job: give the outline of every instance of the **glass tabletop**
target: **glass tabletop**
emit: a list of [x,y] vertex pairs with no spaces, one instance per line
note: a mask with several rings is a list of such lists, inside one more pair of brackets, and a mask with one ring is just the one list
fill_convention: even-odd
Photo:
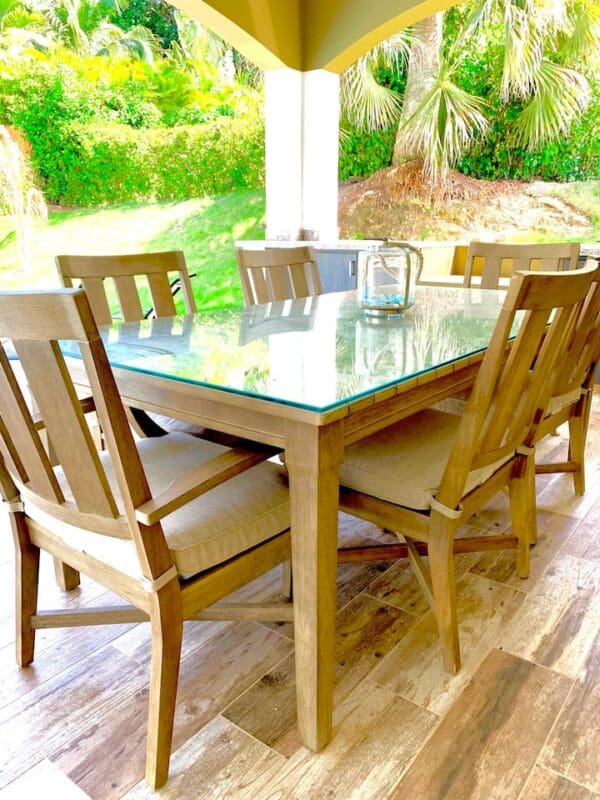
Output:
[[[396,319],[374,319],[363,310],[355,292],[335,293],[299,300],[269,303],[238,311],[230,310],[130,323],[117,322],[101,331],[112,366],[308,409],[321,413],[486,349],[504,298],[504,292],[477,289],[418,287],[414,306]],[[72,354],[72,345],[66,345],[65,352]]]

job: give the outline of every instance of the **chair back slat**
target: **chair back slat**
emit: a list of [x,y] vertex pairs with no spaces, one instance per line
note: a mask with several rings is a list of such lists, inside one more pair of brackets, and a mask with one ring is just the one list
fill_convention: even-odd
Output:
[[0,344],[0,418],[2,422],[2,451],[6,460],[16,473],[12,476],[18,484],[27,485],[31,490],[45,499],[59,503],[63,502],[64,497],[43,444],[39,433],[36,429],[31,414],[3,347]]
[[[490,410],[483,435],[479,446],[480,452],[492,451],[506,443],[504,439],[510,429],[523,414],[522,409],[526,404],[527,389],[530,389],[533,377],[531,368],[547,325],[547,313],[541,312],[529,312],[520,329],[508,357],[505,368],[501,372],[490,406]],[[516,413],[518,409],[522,413]],[[515,446],[521,443],[517,441]]]
[[114,284],[122,318],[126,321],[138,321],[144,318],[145,314],[141,304],[137,279],[145,278],[150,292],[155,316],[175,316],[176,310],[168,275],[177,273],[182,291],[186,313],[195,313],[196,305],[184,255],[182,251],[166,251],[162,252],[135,254],[97,256],[59,255],[55,260],[60,279],[64,287],[71,288],[74,280],[79,280],[88,295],[97,325],[111,324],[112,316],[106,289],[112,280]]
[[263,303],[305,297],[322,293],[322,286],[314,252],[310,247],[303,246],[290,248],[270,248],[262,250],[249,250],[237,248],[236,253],[245,300],[247,306]]
[[119,302],[123,319],[126,321],[138,321],[144,318],[144,314],[141,304],[136,283],[135,277],[130,275],[122,275],[113,279]]
[[[82,278],[81,283],[88,296],[93,313],[98,325],[107,325],[111,323],[112,319],[111,311],[107,297],[105,284],[103,279],[98,277]],[[67,288],[71,288],[73,285],[70,278],[62,283]]]
[[155,314],[158,317],[175,316],[176,312],[175,304],[169,280],[167,273],[149,273],[147,278]]
[[304,264],[289,264],[289,276],[294,298],[308,297],[312,293],[307,276]]
[[474,241],[469,244],[465,269],[464,286],[469,287],[473,284],[475,258],[482,259],[481,289],[494,289],[498,288],[504,264],[510,273],[521,271],[546,271],[577,269],[580,250],[580,245],[576,243],[538,244],[521,244],[491,243]]
[[[573,319],[586,297],[596,273],[595,268],[589,267],[581,270],[549,273],[521,272],[514,275],[497,323],[467,404],[438,492],[438,501],[455,508],[460,501],[470,471],[514,453],[518,446],[530,441],[541,418],[541,410],[547,407],[552,393],[552,377],[573,329]],[[524,313],[517,336],[510,342],[517,312]]]
[[27,378],[30,389],[44,424],[50,442],[62,469],[78,509],[83,512],[116,518],[119,513],[69,374],[64,359],[57,342],[12,340]]
[[293,297],[293,290],[290,279],[289,272],[287,265],[281,266],[277,265],[272,267],[265,271],[266,280],[269,287],[270,300],[277,301]]

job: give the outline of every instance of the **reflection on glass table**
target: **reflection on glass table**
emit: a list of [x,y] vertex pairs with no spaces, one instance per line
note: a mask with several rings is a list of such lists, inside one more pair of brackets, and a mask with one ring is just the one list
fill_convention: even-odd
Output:
[[[322,295],[312,298],[266,304],[238,311],[229,310],[131,323],[117,322],[101,331],[112,366],[252,396],[322,412],[481,351],[486,348],[501,307],[503,293],[493,290],[417,287],[414,306],[401,317],[379,320],[366,315],[355,292]],[[73,345],[65,344],[65,352],[74,354]]]

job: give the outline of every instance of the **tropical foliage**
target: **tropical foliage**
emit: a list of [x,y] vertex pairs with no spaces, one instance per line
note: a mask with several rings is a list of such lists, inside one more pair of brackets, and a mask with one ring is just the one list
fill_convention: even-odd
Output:
[[[263,131],[260,91],[255,88],[256,71],[215,36],[159,0],[147,0],[152,12],[143,17],[139,0],[135,0],[133,9],[123,0],[21,0],[0,0],[0,121],[23,131],[30,145],[30,160],[50,202],[83,204],[113,202],[130,194],[131,199],[167,199],[234,187],[253,187],[261,183],[264,167],[263,147],[256,144]],[[153,25],[153,31],[136,23],[143,18]],[[210,123],[226,118],[221,132]],[[174,189],[173,180],[180,179],[180,190]]]
[[[499,116],[504,120],[502,135],[510,146],[529,152],[539,151],[551,143],[565,138],[597,97],[590,89],[590,79],[597,75],[600,28],[600,7],[595,0],[473,0],[414,26],[403,94],[403,105],[396,118],[397,131],[394,154],[395,164],[411,158],[420,158],[434,183],[463,158],[470,146],[495,127]],[[389,110],[394,104],[394,86],[378,87],[374,92],[369,82],[363,81],[361,91],[371,96],[354,105],[370,109],[363,116],[363,124],[369,129],[389,127]],[[380,47],[368,58],[362,60],[361,70],[371,69],[371,77],[380,75],[381,51]],[[405,45],[396,49],[397,58],[406,58]],[[374,112],[372,106],[380,107],[381,113]],[[596,126],[596,148],[599,133]]]

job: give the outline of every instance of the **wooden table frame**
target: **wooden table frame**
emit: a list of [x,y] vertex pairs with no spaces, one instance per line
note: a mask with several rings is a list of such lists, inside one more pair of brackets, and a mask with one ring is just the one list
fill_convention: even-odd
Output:
[[[146,374],[123,368],[113,368],[119,390],[127,404],[275,446],[285,450],[290,486],[298,731],[303,744],[317,752],[329,742],[332,731],[332,704],[335,649],[335,602],[339,471],[344,446],[358,440],[472,385],[482,358],[481,352],[322,413],[184,382],[180,380]],[[86,383],[76,359],[69,359],[75,381]]]

